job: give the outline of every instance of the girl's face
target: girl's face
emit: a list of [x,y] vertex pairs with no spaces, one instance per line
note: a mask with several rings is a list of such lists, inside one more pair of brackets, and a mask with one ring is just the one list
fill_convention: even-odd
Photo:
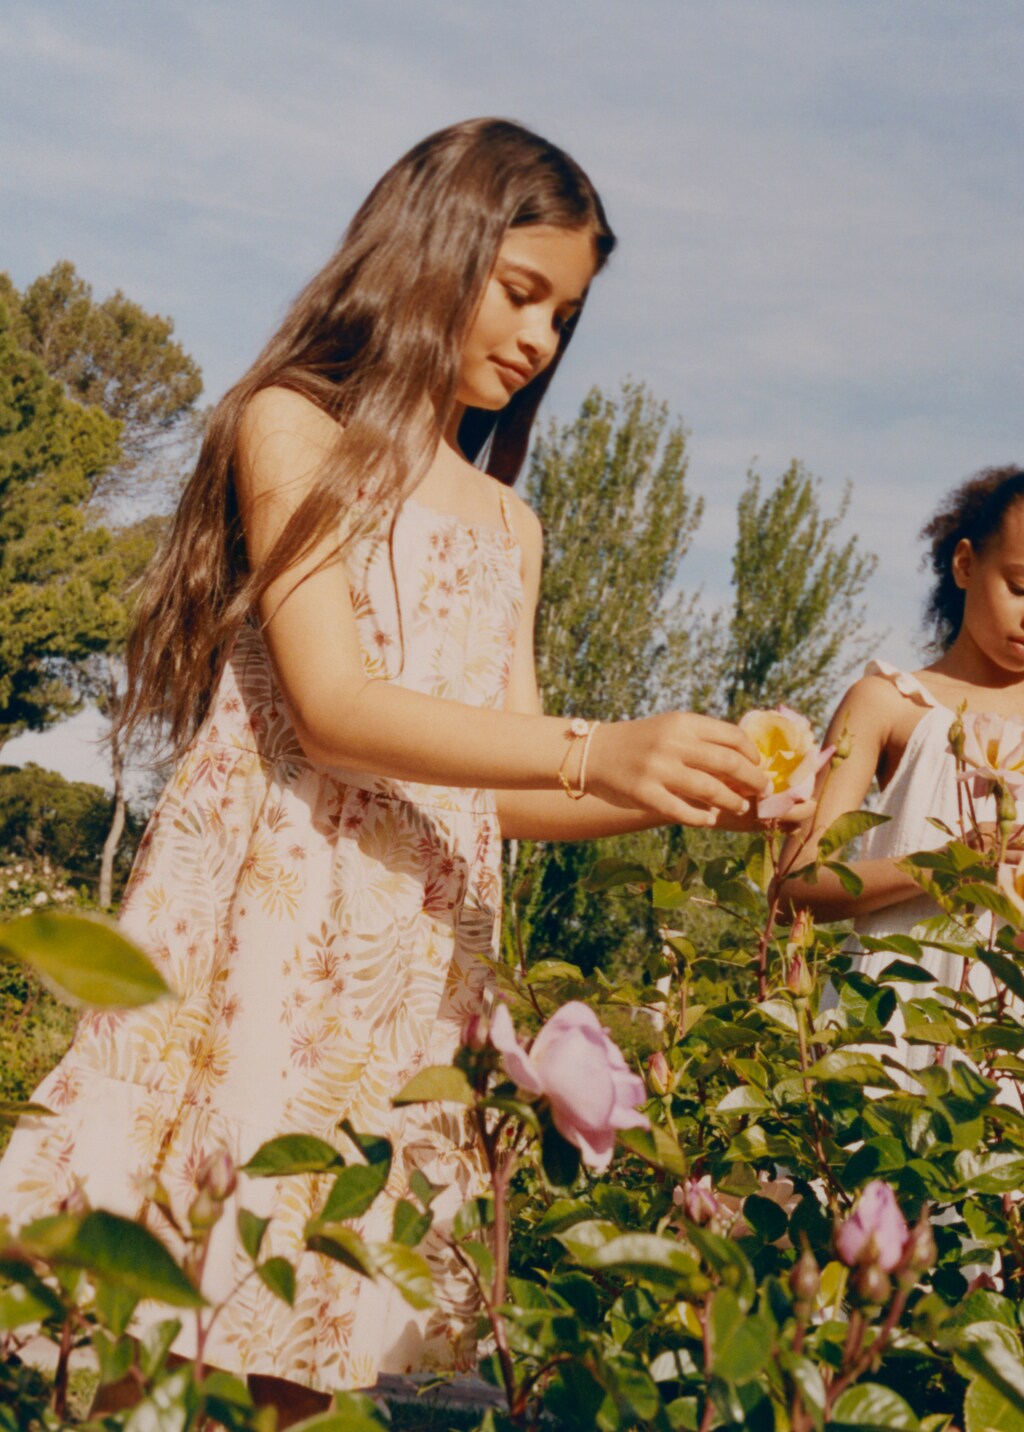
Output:
[[469,331],[461,359],[457,400],[463,405],[492,410],[502,409],[514,393],[536,377],[555,358],[563,326],[579,308],[595,272],[595,245],[590,230],[569,230],[539,224],[508,230]]
[[978,553],[966,539],[959,544],[953,558],[953,577],[966,595],[962,628],[981,651],[1001,670],[1024,674],[1024,501],[1014,501],[1004,514],[1000,529],[989,538]]

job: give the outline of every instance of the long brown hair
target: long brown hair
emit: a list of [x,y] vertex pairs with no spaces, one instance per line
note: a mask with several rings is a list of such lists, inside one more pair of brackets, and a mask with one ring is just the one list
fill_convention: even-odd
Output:
[[[166,542],[152,564],[139,596],[127,650],[127,690],[120,727],[126,735],[143,723],[166,721],[173,747],[180,752],[203,719],[234,633],[269,585],[341,522],[357,495],[368,520],[397,507],[425,475],[453,411],[463,344],[508,228],[541,224],[593,233],[598,270],[616,245],[599,197],[584,171],[565,152],[516,123],[487,117],[450,126],[417,144],[383,176],[355,215],[336,253],[298,295],[282,324],[242,380],[223,397],[211,417],[195,471],[184,491]],[[233,480],[234,449],[243,412],[255,392],[275,384],[297,391],[344,426],[338,442],[267,556],[254,570],[247,562]],[[578,314],[563,329],[557,354],[545,371],[518,392],[499,413],[467,409],[458,435],[464,452],[502,482],[513,484],[525,457],[533,418],[578,320]]]

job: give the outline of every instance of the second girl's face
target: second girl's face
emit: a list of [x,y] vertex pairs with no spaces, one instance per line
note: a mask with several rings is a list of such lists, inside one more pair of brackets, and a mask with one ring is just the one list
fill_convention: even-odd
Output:
[[1014,501],[1004,514],[1000,529],[989,538],[980,552],[974,551],[969,542],[961,542],[953,559],[954,576],[966,594],[963,627],[983,653],[1002,671],[1024,673],[1024,501]]
[[566,230],[544,224],[511,229],[504,239],[468,335],[461,359],[457,400],[467,406],[498,410],[551,362],[557,352],[562,328],[578,309],[595,272],[595,245],[590,230]]

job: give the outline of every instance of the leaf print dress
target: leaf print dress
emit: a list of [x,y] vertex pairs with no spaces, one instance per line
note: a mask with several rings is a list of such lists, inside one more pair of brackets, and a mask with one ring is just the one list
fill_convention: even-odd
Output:
[[[314,764],[298,744],[259,633],[247,625],[236,640],[208,716],[161,798],[140,848],[123,908],[122,925],[151,955],[177,996],[136,1011],[85,1015],[68,1054],[36,1092],[57,1117],[21,1120],[0,1168],[0,1210],[18,1224],[54,1207],[80,1181],[91,1204],[133,1217],[144,1210],[144,1182],[156,1173],[182,1214],[192,1199],[196,1167],[214,1148],[244,1164],[264,1140],[286,1132],[312,1133],[352,1154],[337,1126],[344,1117],[361,1133],[385,1133],[396,1149],[388,1188],[355,1227],[369,1239],[390,1239],[393,1208],[415,1168],[444,1190],[435,1201],[435,1227],[423,1245],[434,1275],[437,1307],[415,1312],[383,1278],[375,1282],[302,1248],[303,1229],[322,1204],[329,1180],[321,1175],[258,1180],[243,1178],[212,1240],[203,1289],[214,1299],[225,1297],[250,1267],[234,1246],[236,1205],[273,1218],[260,1256],[285,1255],[298,1264],[298,1289],[291,1309],[251,1276],[219,1316],[205,1354],[208,1363],[241,1373],[272,1374],[326,1390],[372,1384],[378,1373],[472,1365],[477,1304],[471,1286],[439,1236],[456,1209],[486,1186],[465,1113],[452,1104],[391,1109],[391,1098],[419,1067],[451,1061],[464,1019],[485,1000],[500,911],[500,836],[491,792],[408,783]],[[510,530],[502,489],[502,526],[476,526],[408,500],[395,521],[392,552],[382,529],[359,537],[345,557],[367,675],[433,695],[492,709],[504,704],[522,595],[519,548]],[[167,1230],[151,1212],[146,1221],[164,1237]]]

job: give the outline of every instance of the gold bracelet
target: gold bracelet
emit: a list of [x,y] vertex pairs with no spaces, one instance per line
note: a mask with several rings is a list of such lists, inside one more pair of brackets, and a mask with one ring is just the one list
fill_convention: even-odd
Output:
[[[586,760],[591,737],[598,723],[585,721],[581,718],[573,718],[570,722],[565,734],[569,744],[557,774],[558,780],[566,794],[572,800],[581,800],[585,794],[585,778]],[[577,785],[574,789],[567,773],[567,767],[576,744],[581,739],[583,744],[577,779]]]

